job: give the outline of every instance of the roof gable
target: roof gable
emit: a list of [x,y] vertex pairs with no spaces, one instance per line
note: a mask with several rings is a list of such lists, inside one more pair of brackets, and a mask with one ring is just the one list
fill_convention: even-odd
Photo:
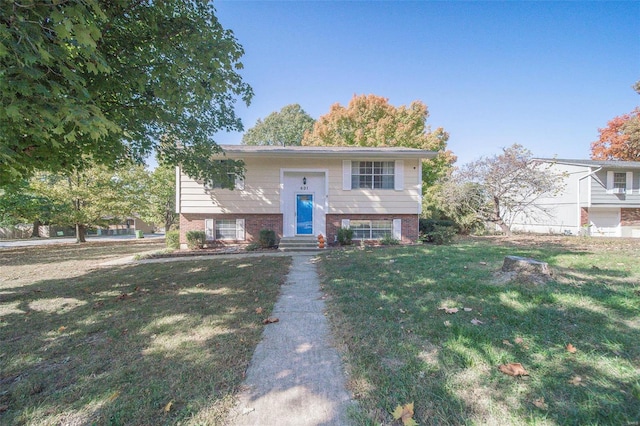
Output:
[[608,160],[563,159],[551,158],[535,158],[534,161],[571,165],[590,167],[598,167],[612,169],[640,170],[640,162],[636,161]]

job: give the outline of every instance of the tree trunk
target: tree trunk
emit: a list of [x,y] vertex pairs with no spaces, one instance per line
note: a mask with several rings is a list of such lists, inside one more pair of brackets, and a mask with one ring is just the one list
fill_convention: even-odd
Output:
[[494,196],[494,213],[493,211],[494,217],[494,222],[499,225],[503,233],[507,236],[512,236],[512,233],[509,226],[504,222],[500,214],[500,202],[499,198]]
[[37,218],[33,223],[33,228],[31,238],[36,238],[40,236],[39,234],[39,230],[41,223]]
[[85,236],[85,232],[86,230],[84,225],[76,223],[76,243],[82,243],[86,242]]

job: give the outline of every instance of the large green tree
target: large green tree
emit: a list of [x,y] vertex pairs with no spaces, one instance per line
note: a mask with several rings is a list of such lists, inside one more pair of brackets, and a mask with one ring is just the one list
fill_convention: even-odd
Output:
[[32,237],[39,237],[39,224],[49,224],[52,218],[62,206],[56,203],[45,194],[41,194],[34,191],[26,180],[21,180],[0,189],[0,226],[12,226],[20,224],[32,223]]
[[440,177],[445,175],[451,164],[455,161],[455,156],[445,147],[449,136],[441,127],[434,131],[427,125],[428,111],[427,106],[418,100],[407,106],[396,107],[390,104],[387,98],[374,95],[360,95],[353,97],[346,108],[338,103],[332,105],[329,112],[318,119],[311,132],[306,133],[301,144],[313,146],[358,146],[381,147],[406,147],[437,151],[438,157],[424,161],[423,174],[423,183],[428,186],[436,182]]
[[94,164],[112,165],[132,160],[140,162],[155,149],[162,147],[161,162],[182,165],[185,172],[198,179],[215,180],[216,164],[209,159],[219,148],[212,138],[217,131],[242,131],[241,122],[234,112],[234,104],[239,97],[248,104],[253,92],[239,74],[243,52],[232,32],[223,28],[216,18],[213,6],[205,0],[40,0],[40,1],[0,1],[0,124],[0,186],[21,179],[39,170],[54,172],[69,170],[81,171]]
[[147,204],[140,212],[141,218],[147,222],[157,224],[162,224],[167,232],[176,224],[179,216],[176,212],[176,184],[175,169],[167,166],[159,166],[149,174],[146,186],[145,197]]
[[52,223],[63,225],[76,226],[76,242],[85,242],[86,230],[91,227],[106,225],[111,221],[120,221],[132,216],[144,209],[147,203],[145,197],[147,178],[147,173],[142,166],[130,166],[113,170],[105,166],[96,166],[71,173],[39,173],[31,179],[30,185],[33,192],[49,198],[56,205],[61,206],[51,218]]
[[247,145],[291,146],[301,145],[304,134],[312,129],[315,121],[312,117],[305,112],[299,104],[292,104],[284,107],[278,112],[273,112],[267,116],[264,120],[258,119],[255,125],[244,134],[242,140],[242,144]]

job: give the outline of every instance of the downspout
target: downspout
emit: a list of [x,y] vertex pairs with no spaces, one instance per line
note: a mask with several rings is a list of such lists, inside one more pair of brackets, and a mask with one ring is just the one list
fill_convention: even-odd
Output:
[[[581,217],[580,194],[580,182],[584,179],[593,175],[603,169],[603,166],[599,166],[598,168],[588,173],[584,176],[578,179],[577,198],[578,220],[579,220],[578,229],[580,229],[581,225],[580,220],[581,222]],[[590,198],[591,194],[590,185],[588,185],[587,190],[587,194],[588,198],[587,203],[587,208],[590,207]]]

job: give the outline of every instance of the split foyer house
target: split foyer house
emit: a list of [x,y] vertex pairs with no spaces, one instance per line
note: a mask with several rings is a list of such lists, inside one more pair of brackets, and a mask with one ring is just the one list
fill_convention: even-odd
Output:
[[564,190],[559,194],[542,198],[535,203],[549,214],[539,214],[533,213],[527,217],[520,215],[512,225],[512,229],[530,232],[557,233],[611,237],[631,237],[640,238],[640,162],[622,161],[582,160],[560,159],[536,159],[547,165],[563,179],[565,184]]
[[435,152],[406,148],[322,147],[285,147],[224,145],[225,158],[244,161],[245,173],[243,179],[237,178],[235,189],[210,188],[186,175],[178,167],[176,173],[176,204],[180,219],[180,243],[186,245],[186,232],[192,230],[205,230],[207,240],[239,243],[256,241],[261,229],[273,229],[278,237],[315,236],[322,234],[329,243],[335,242],[339,227],[354,229],[354,240],[375,240],[390,236],[406,243],[417,241],[422,200],[422,159],[435,157]]

